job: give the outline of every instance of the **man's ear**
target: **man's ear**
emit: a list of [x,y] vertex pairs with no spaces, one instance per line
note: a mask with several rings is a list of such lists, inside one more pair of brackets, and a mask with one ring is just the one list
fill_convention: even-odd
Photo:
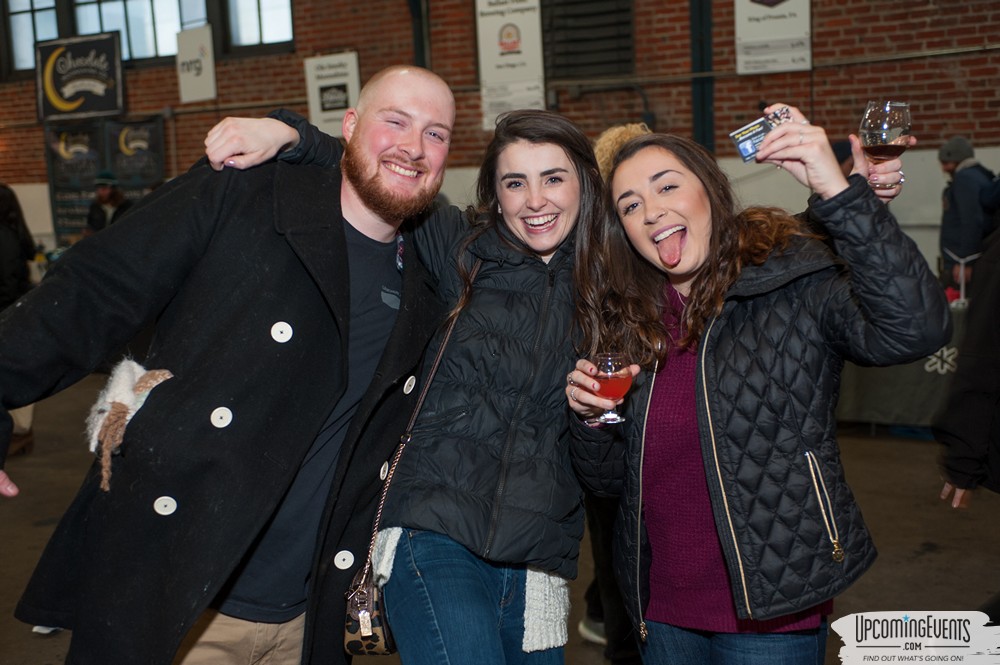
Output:
[[350,107],[345,113],[342,123],[342,133],[345,140],[350,141],[356,127],[358,116],[356,109]]

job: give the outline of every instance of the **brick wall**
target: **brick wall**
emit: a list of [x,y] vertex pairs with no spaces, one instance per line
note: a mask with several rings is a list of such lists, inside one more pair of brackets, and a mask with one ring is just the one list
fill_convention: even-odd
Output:
[[[924,148],[936,146],[953,133],[965,133],[978,146],[1000,146],[1000,3],[992,0],[816,0],[812,2],[813,72],[735,76],[733,3],[715,2],[713,12],[714,135],[719,156],[734,156],[727,132],[757,117],[760,100],[794,103],[834,137],[854,131],[867,98],[882,95],[911,101],[915,132]],[[174,66],[126,68],[128,114],[142,117],[169,111],[165,123],[168,174],[176,174],[201,156],[203,136],[210,126],[226,115],[259,115],[279,104],[306,112],[302,58],[345,50],[358,50],[363,80],[385,65],[413,61],[414,48],[408,1],[399,0],[295,0],[296,53],[226,60],[217,63],[218,98],[214,103],[179,104]],[[688,3],[677,0],[635,0],[636,89],[598,92],[593,85],[550,84],[559,110],[575,120],[592,136],[609,124],[640,119],[644,93],[659,130],[692,133]],[[475,166],[489,135],[480,129],[473,0],[432,0],[431,6],[431,65],[453,85],[460,108],[450,165]],[[46,181],[42,130],[36,119],[34,80],[0,83],[0,182],[30,183]]]

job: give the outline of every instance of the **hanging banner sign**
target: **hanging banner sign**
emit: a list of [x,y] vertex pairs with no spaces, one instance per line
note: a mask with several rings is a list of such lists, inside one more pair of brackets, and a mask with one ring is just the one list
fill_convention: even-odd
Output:
[[119,34],[117,32],[36,43],[36,81],[38,116],[41,121],[121,115],[124,111],[124,80],[122,74]]
[[494,129],[497,116],[505,111],[517,109],[545,109],[544,68],[540,5],[538,0],[477,0],[477,30],[483,129],[489,131]]
[[310,122],[331,136],[342,137],[342,121],[347,109],[356,105],[360,94],[360,78],[357,52],[346,52],[337,54],[308,58],[304,62]]
[[181,103],[213,100],[217,97],[212,31],[211,24],[177,33],[178,48],[176,61],[180,98]]
[[52,217],[57,246],[64,247],[72,245],[84,235],[89,207],[94,198],[96,176],[102,171],[113,171],[125,196],[135,202],[164,181],[164,158],[163,118],[133,121],[100,120],[45,125],[46,152]]
[[735,0],[735,40],[738,74],[753,74],[811,70],[811,12],[809,0]]
[[104,123],[104,163],[117,177],[120,187],[128,199],[137,200],[164,181],[165,152],[163,124],[163,118],[158,116],[147,120],[125,121],[110,120]]

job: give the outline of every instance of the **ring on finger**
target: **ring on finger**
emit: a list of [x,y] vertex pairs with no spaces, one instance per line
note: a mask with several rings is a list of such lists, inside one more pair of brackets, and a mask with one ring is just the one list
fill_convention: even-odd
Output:
[[897,184],[902,185],[905,181],[905,177],[904,173],[900,170],[900,178]]
[[572,377],[572,372],[571,372],[567,374],[567,381],[569,385],[576,386],[575,382]]
[[574,387],[571,391],[570,394],[570,399],[574,401],[578,401],[576,396],[577,388]]

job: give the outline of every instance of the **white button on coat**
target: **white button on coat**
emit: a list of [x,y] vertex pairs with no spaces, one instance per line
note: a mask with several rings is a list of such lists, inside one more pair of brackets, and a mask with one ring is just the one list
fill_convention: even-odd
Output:
[[354,564],[355,556],[349,551],[345,550],[341,550],[334,556],[334,563],[337,568],[341,570],[347,570]]
[[174,498],[167,496],[161,496],[154,501],[153,509],[156,513],[162,516],[168,516],[174,513],[177,508],[177,503]]
[[413,390],[416,384],[416,376],[410,376],[406,381],[404,385],[403,390],[404,394],[406,395],[410,394]]
[[388,460],[382,464],[379,474],[381,480],[385,480],[388,474],[389,466]]
[[283,321],[277,321],[271,328],[271,335],[274,340],[279,343],[284,343],[290,340],[293,335],[293,330],[291,325]]
[[211,424],[217,428],[224,428],[231,424],[233,417],[233,413],[229,408],[223,407],[218,407],[212,411],[210,418]]

